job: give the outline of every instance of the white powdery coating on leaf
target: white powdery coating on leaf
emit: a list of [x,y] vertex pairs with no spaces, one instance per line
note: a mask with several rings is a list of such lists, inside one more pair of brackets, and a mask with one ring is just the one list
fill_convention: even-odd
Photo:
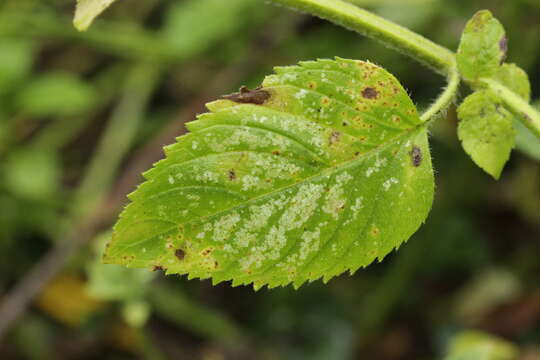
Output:
[[304,98],[308,93],[308,91],[304,89],[302,89],[295,94],[295,98],[300,99]]
[[265,173],[267,177],[272,178],[278,179],[289,178],[293,174],[299,173],[303,170],[301,168],[286,158],[280,157],[276,157],[272,155],[271,157],[267,156],[258,156],[254,162],[254,166],[252,170],[252,174],[259,175]]
[[351,223],[356,220],[357,217],[360,210],[365,206],[363,204],[364,198],[361,196],[355,200],[355,202],[351,208],[351,215],[348,220],[344,222],[344,225]]
[[306,231],[301,237],[303,241],[300,245],[299,260],[302,261],[306,260],[310,254],[315,252],[319,249],[320,237],[320,228],[316,228],[314,231]]
[[208,183],[208,182],[217,183],[219,182],[219,176],[218,174],[211,171],[206,171],[201,174],[196,176],[196,180],[201,182]]
[[242,185],[243,183],[242,190],[245,191],[250,190],[250,189],[259,187],[261,183],[261,179],[258,177],[250,175],[246,175],[242,177]]
[[330,188],[326,197],[326,201],[323,207],[323,211],[328,214],[330,214],[333,218],[337,220],[339,216],[339,212],[344,208],[347,201],[345,195],[344,186],[354,178],[348,173],[344,172],[336,177],[336,181],[334,185]]
[[270,229],[262,244],[252,248],[247,257],[240,260],[241,267],[244,271],[248,271],[254,268],[259,268],[265,260],[278,260],[281,251],[287,243],[286,233],[292,230],[296,230],[300,228],[306,223],[316,210],[318,201],[322,194],[324,186],[319,184],[307,184],[301,186],[295,196],[290,200],[288,208],[284,211],[277,224]]
[[[247,248],[251,243],[257,239],[257,233],[267,225],[270,218],[275,212],[281,210],[286,203],[283,196],[281,198],[272,200],[264,204],[250,206],[249,211],[250,215],[249,219],[245,221],[243,225],[237,232],[234,239],[234,245],[238,248]],[[234,249],[227,248],[232,251],[237,251]]]
[[229,238],[234,229],[235,225],[240,221],[240,216],[236,213],[232,213],[234,214],[229,214],[222,217],[213,224],[214,232],[213,237],[214,241],[221,242]]
[[389,190],[392,184],[397,184],[400,182],[395,178],[393,177],[387,180],[383,183],[384,190],[387,191]]
[[381,159],[377,158],[373,167],[368,168],[366,171],[366,177],[370,177],[373,173],[376,173],[380,171],[382,167],[386,166],[387,162],[387,159],[385,158]]

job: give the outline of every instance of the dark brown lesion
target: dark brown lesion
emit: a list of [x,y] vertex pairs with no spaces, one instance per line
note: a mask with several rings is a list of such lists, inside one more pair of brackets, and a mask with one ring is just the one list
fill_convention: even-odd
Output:
[[411,161],[413,166],[415,167],[419,167],[421,164],[423,157],[422,152],[420,148],[416,146],[413,146],[412,150],[410,151]]
[[379,95],[379,93],[375,88],[371,87],[366,87],[366,88],[362,90],[362,96],[367,99],[377,99]]
[[236,173],[234,169],[230,169],[228,172],[228,179],[231,181],[235,180],[237,176],[236,177]]
[[174,255],[175,253],[176,258],[181,261],[184,260],[185,256],[185,251],[181,249],[176,249]]
[[251,104],[261,105],[265,103],[271,96],[269,92],[261,87],[257,87],[256,89],[252,90],[248,89],[246,86],[242,86],[239,91],[239,92],[223,96],[222,95],[222,99],[233,101],[238,103]]
[[499,49],[501,50],[502,54],[500,62],[501,66],[502,65],[506,59],[508,51],[508,40],[507,36],[503,36],[499,42]]

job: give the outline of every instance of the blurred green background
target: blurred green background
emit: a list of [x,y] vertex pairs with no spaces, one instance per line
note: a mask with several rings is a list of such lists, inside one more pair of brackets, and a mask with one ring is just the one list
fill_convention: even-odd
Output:
[[[204,103],[246,85],[254,88],[273,67],[318,58],[342,57],[369,60],[383,66],[399,78],[421,108],[430,103],[444,85],[444,80],[420,65],[372,41],[321,20],[267,4],[261,0],[123,0],[114,5],[86,33],[75,32],[71,23],[75,0],[1,0],[0,5],[0,305],[18,293],[32,302],[27,309],[18,297],[13,303],[21,306],[22,314],[0,342],[0,359],[198,359],[209,360],[246,359],[472,359],[540,360],[540,144],[534,139],[521,138],[520,151],[515,151],[499,183],[494,181],[471,162],[458,143],[454,108],[432,126],[431,139],[438,186],[433,210],[424,227],[398,252],[352,276],[344,275],[325,284],[316,281],[295,291],[291,288],[255,291],[248,287],[212,286],[210,282],[100,264],[100,255],[116,217],[127,201],[126,196],[143,178],[139,175],[162,156],[162,147],[184,132],[183,124],[204,110]],[[529,72],[535,97],[540,97],[540,0],[350,0],[410,28],[454,50],[466,21],[479,9],[490,9],[506,27],[510,41],[509,62],[515,62]],[[37,279],[37,297],[17,287],[37,264],[31,279]]]

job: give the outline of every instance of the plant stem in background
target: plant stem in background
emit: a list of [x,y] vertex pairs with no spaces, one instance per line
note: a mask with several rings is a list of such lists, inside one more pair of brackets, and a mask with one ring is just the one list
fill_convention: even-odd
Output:
[[16,286],[0,304],[0,343],[5,334],[34,298],[72,256],[93,236],[95,228],[101,227],[109,214],[98,214],[92,217],[90,213],[96,209],[116,171],[120,162],[126,153],[139,125],[150,97],[153,93],[156,85],[159,73],[159,68],[150,64],[142,63],[134,66],[126,81],[123,96],[99,145],[81,185],[76,193],[71,216],[68,221],[64,236],[55,246]]
[[72,211],[79,216],[83,217],[93,210],[102,199],[108,188],[124,155],[128,151],[132,140],[143,118],[144,111],[157,83],[159,72],[158,67],[152,64],[144,63],[135,65],[128,77],[124,86],[123,97],[114,112],[104,135],[88,168],[85,176],[75,195]]

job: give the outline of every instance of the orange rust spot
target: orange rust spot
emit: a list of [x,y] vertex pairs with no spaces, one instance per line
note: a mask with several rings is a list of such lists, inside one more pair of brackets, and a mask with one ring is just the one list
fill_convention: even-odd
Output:
[[325,96],[325,98],[324,96],[321,100],[321,104],[325,106],[328,106],[331,102],[330,98]]

